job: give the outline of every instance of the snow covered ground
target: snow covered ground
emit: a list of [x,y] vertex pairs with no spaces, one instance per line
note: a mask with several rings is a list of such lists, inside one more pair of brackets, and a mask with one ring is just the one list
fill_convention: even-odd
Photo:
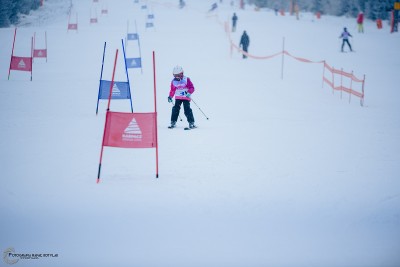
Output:
[[[179,9],[176,1],[149,1],[147,10],[130,0],[93,3],[89,0],[74,1],[72,14],[78,14],[79,32],[67,31],[69,1],[48,0],[43,7],[24,18],[17,32],[15,56],[29,56],[31,37],[36,31],[38,47],[46,30],[48,39],[48,61],[35,59],[32,82],[28,73],[13,71],[7,80],[14,28],[0,28],[0,211],[0,250],[13,248],[16,253],[54,253],[59,257],[19,260],[15,266],[273,266],[279,267],[302,266],[355,266],[388,267],[400,266],[400,117],[398,76],[400,63],[399,34],[390,34],[387,25],[379,31],[372,20],[365,22],[365,34],[356,33],[355,19],[324,16],[318,21],[310,14],[302,14],[299,21],[293,16],[277,16],[269,10],[256,11],[251,7],[241,10],[225,1],[214,14],[206,14],[213,1],[187,0],[185,9]],[[159,150],[159,178],[155,179],[155,149],[104,148],[101,183],[96,184],[100,150],[105,118],[106,102],[101,100],[99,115],[95,115],[104,41],[107,47],[103,78],[110,79],[116,48],[121,53],[121,39],[125,38],[128,20],[132,30],[136,21],[141,43],[143,70],[129,70],[134,110],[140,112],[153,111],[152,50],[156,56]],[[242,59],[237,50],[230,54],[230,45],[221,22],[229,21],[234,11],[239,15],[238,28],[231,38],[238,43],[244,29],[250,36],[250,54],[264,56],[280,52],[285,37],[285,49],[293,55],[315,61],[326,60],[330,65],[366,78],[364,108],[354,96],[349,103],[347,94],[333,93],[326,84],[322,87],[322,64],[306,64],[285,56],[283,81],[281,77],[281,56],[268,60]],[[167,102],[172,69],[177,64],[181,64],[197,89],[192,97],[210,119],[206,119],[196,105],[192,104],[198,130],[182,131],[187,122],[178,122],[179,129],[167,130],[172,105]],[[340,53],[340,32],[345,25],[349,28],[355,53]],[[130,112],[128,101],[112,101],[110,110]],[[155,28],[144,28],[148,12],[155,15]],[[123,81],[125,74],[120,56],[116,78]],[[138,51],[133,42],[128,44],[127,55],[135,55]],[[97,12],[99,22],[95,25],[89,23],[90,15]],[[109,15],[99,14],[103,6],[108,8]],[[9,266],[4,260],[0,266]]]

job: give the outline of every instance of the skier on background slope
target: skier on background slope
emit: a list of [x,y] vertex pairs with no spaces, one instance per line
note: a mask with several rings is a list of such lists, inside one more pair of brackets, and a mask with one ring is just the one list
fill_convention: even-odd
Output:
[[194,118],[192,110],[190,107],[191,94],[195,91],[195,89],[189,77],[184,76],[184,72],[182,66],[176,66],[173,70],[173,74],[174,78],[171,82],[171,87],[168,98],[168,102],[172,103],[172,99],[175,95],[175,104],[172,109],[171,120],[171,124],[168,128],[174,128],[179,115],[181,105],[183,102],[184,112],[186,117],[189,124],[189,129],[196,128]]
[[349,47],[351,52],[352,51],[353,51],[348,39],[350,39],[348,38],[353,36],[348,32],[346,27],[345,27],[343,32],[342,33],[339,37],[340,38],[344,39],[343,40],[341,48],[341,52],[344,52],[344,46],[346,42]]

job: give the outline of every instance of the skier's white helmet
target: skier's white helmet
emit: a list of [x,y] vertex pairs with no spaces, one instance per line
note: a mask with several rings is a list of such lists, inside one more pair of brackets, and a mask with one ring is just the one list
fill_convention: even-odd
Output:
[[176,75],[183,74],[183,72],[184,72],[182,67],[178,65],[174,67],[173,71],[173,75]]

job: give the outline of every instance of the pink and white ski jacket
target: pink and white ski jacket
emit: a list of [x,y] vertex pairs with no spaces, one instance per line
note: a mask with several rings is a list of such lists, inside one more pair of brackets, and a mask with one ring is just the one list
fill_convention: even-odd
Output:
[[178,81],[174,79],[171,81],[171,87],[169,95],[171,98],[175,96],[175,99],[185,100],[189,100],[190,102],[190,98],[186,97],[186,93],[194,94],[192,93],[196,90],[195,89],[189,77],[184,76],[180,81]]

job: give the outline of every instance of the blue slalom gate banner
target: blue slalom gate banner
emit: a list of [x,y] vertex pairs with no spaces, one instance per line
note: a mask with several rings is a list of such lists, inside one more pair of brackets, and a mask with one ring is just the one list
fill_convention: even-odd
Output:
[[140,57],[138,58],[126,58],[126,64],[127,68],[142,68],[141,58]]
[[127,40],[139,40],[139,37],[137,33],[128,33],[127,36]]
[[99,100],[102,99],[108,99],[110,95],[110,89],[111,91],[111,99],[118,99],[123,100],[130,99],[131,112],[133,113],[132,99],[130,87],[129,78],[126,62],[125,46],[122,38],[121,42],[122,42],[123,53],[125,65],[125,69],[127,81],[115,81],[111,82],[111,81],[102,79],[104,64],[105,53],[106,47],[106,41],[104,44],[103,56],[99,87],[97,103],[96,111],[96,115],[98,114]]
[[[127,69],[132,69],[139,68],[141,69],[141,73],[143,73],[142,61],[141,56],[141,49],[138,31],[137,32],[137,28],[136,19],[135,21],[135,32],[129,32],[129,22],[128,20],[127,27],[126,47],[128,47],[128,43],[135,43],[136,40],[137,42],[137,47],[139,54],[140,55],[131,56],[127,58],[124,50],[125,64],[125,65]],[[126,49],[132,51],[132,48],[128,49]],[[127,54],[133,54],[131,53],[133,52],[129,53]]]
[[[128,82],[114,81],[111,95],[112,99],[131,99],[131,95],[130,91],[129,84]],[[105,80],[100,80],[100,89],[98,99],[108,99],[110,91],[111,83],[111,81]]]

